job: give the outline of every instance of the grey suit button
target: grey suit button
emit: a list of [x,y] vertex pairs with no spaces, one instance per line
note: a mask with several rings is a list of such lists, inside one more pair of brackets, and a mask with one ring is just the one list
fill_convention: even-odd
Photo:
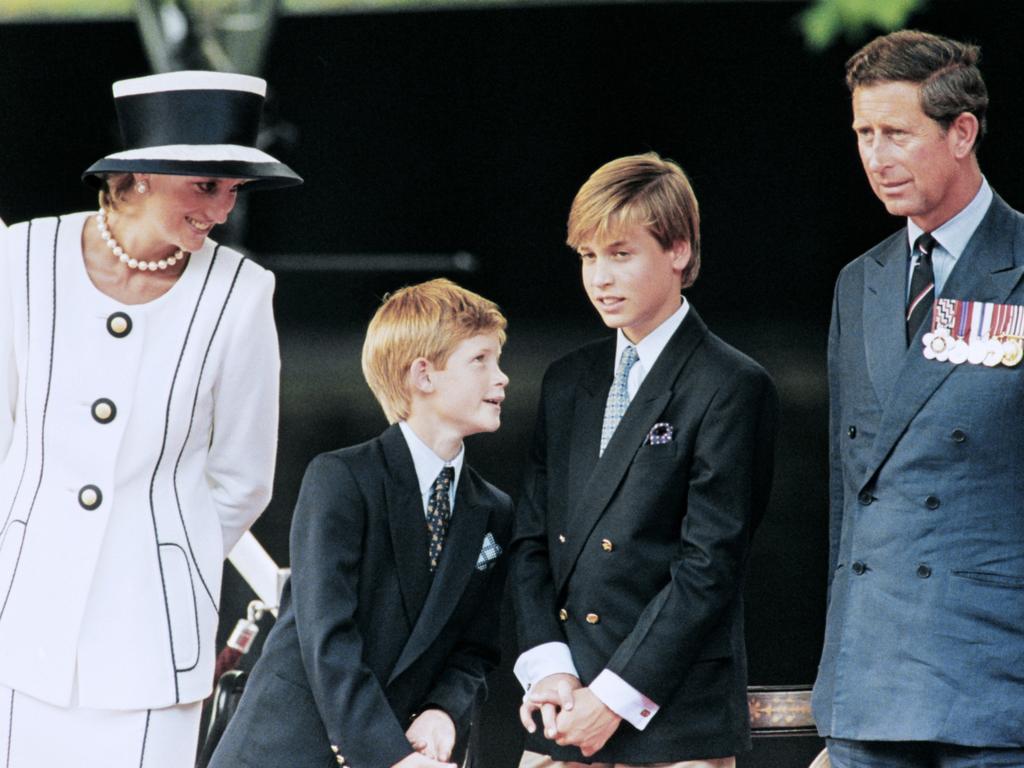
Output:
[[98,487],[90,484],[82,487],[79,492],[78,497],[78,501],[83,508],[90,511],[99,507],[102,502],[102,493]]
[[856,438],[857,434],[857,427],[851,424],[848,428],[848,435],[850,439]]
[[928,509],[933,510],[938,509],[941,503],[939,498],[935,496],[929,495],[925,501],[925,505]]
[[962,443],[966,441],[967,435],[963,430],[959,429],[955,429],[951,434],[952,439],[958,443]]
[[919,564],[916,570],[917,576],[923,579],[929,578],[932,573],[932,569],[928,566],[924,564]]
[[858,496],[858,500],[861,505],[870,505],[874,499],[870,492],[865,490],[860,492]]
[[863,562],[857,561],[852,564],[851,568],[854,574],[861,575],[865,573],[867,569],[867,567]]

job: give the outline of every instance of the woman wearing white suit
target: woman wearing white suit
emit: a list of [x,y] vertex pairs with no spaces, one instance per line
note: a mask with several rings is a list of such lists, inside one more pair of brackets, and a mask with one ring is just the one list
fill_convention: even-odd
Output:
[[222,560],[270,499],[276,448],[279,359],[272,309],[273,275],[241,255],[208,239],[208,231],[231,213],[239,189],[302,183],[290,169],[254,147],[266,84],[258,78],[210,72],[176,72],[114,83],[115,102],[127,149],[99,160],[82,177],[100,189],[100,210],[14,224],[0,236],[0,764],[8,768],[44,768],[68,764],[101,768],[184,768],[194,764],[201,701],[212,688]]

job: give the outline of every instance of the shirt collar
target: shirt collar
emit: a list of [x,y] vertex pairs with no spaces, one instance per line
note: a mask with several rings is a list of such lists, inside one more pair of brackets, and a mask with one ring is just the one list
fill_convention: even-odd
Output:
[[627,345],[636,347],[639,362],[645,371],[650,371],[669,340],[681,324],[689,309],[688,301],[683,297],[680,307],[654,330],[638,343],[634,344],[625,335],[620,328],[617,333],[615,360],[617,366],[623,350]]
[[[986,179],[982,176],[982,183],[978,191],[969,204],[958,213],[931,233],[939,245],[957,261],[987,212],[994,195]],[[908,218],[907,229],[911,249],[918,238],[924,231]]]
[[417,477],[418,485],[422,495],[428,494],[441,471],[444,466],[452,466],[454,470],[454,479],[452,485],[452,491],[453,495],[459,479],[464,459],[465,450],[464,445],[450,462],[442,459],[427,445],[421,439],[407,422],[401,421],[399,425],[411,453]]

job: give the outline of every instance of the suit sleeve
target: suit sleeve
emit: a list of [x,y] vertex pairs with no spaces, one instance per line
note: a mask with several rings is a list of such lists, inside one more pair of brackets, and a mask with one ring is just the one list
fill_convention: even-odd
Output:
[[828,342],[828,374],[830,407],[829,414],[829,523],[828,590],[830,594],[833,577],[837,565],[845,499],[844,494],[845,487],[839,438],[842,406],[842,391],[839,370],[840,334],[841,330],[838,299],[842,274],[837,282],[834,295]]
[[[481,600],[479,610],[448,656],[443,670],[420,709],[430,706],[438,707],[448,713],[456,724],[464,723],[478,691],[484,683],[486,676],[500,661],[500,618],[503,586],[506,580],[508,555],[499,555],[495,564],[488,573],[484,596]],[[498,544],[507,551],[511,531],[512,509],[510,500],[504,496],[497,514],[492,517],[502,526],[492,532]]]
[[290,538],[292,602],[303,665],[326,732],[350,764],[364,768],[387,768],[413,752],[377,678],[363,661],[363,639],[357,623],[358,579],[367,512],[363,498],[347,465],[338,457],[325,454],[315,458],[307,468],[294,513]]
[[557,619],[556,593],[548,550],[547,527],[546,410],[552,388],[550,370],[545,376],[534,434],[526,465],[523,487],[518,506],[511,552],[510,579],[520,652],[525,652],[542,644],[554,642],[566,644],[567,640],[562,627]]
[[[225,315],[223,322],[230,322],[227,347],[215,393],[213,435],[206,466],[207,477],[221,526],[225,557],[241,536],[264,510],[270,499],[273,483],[277,442],[280,361],[272,305],[274,282],[273,273],[260,270],[246,285],[240,279],[234,288],[232,301],[239,301],[231,315]],[[256,266],[246,261],[241,268],[240,278]]]
[[3,278],[0,282],[0,462],[6,456],[11,443],[18,392],[18,380],[14,350],[14,310],[12,294],[13,282],[10,278],[10,256],[8,249],[9,231],[0,223],[0,274]]
[[639,692],[659,703],[667,701],[703,650],[708,636],[740,593],[751,538],[767,504],[771,484],[778,405],[775,389],[767,374],[759,370],[738,372],[713,395],[696,434],[688,482],[687,511],[681,527],[679,546],[670,566],[669,583],[646,605],[635,626],[614,653],[606,667]]

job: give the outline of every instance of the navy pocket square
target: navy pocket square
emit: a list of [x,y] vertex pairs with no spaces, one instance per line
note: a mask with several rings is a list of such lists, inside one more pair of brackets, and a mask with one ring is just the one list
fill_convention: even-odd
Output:
[[673,425],[667,422],[658,422],[649,431],[645,440],[645,444],[654,446],[668,444],[673,440],[674,434],[674,429]]
[[476,570],[485,571],[494,566],[503,549],[496,541],[492,533],[488,532],[484,537],[482,547],[476,565]]

